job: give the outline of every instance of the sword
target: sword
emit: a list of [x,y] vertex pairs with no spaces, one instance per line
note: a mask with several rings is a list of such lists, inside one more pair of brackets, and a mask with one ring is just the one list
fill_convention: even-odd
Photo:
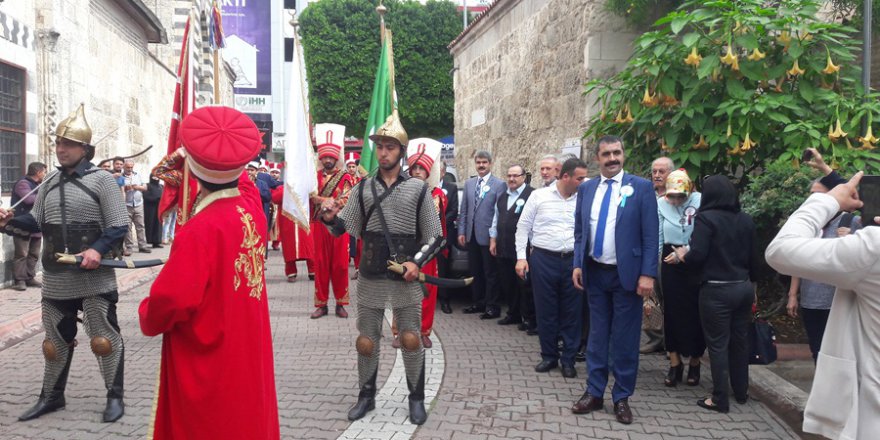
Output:
[[[446,288],[457,288],[466,287],[472,284],[474,277],[470,277],[462,279],[456,279],[436,277],[420,272],[417,278],[418,282],[425,284],[430,284]],[[406,268],[400,264],[392,261],[388,261],[388,270],[395,273],[402,275],[406,272]]]
[[[163,259],[140,260],[122,259],[102,259],[100,262],[100,266],[123,269],[133,269],[151,267],[164,264],[168,260],[163,258]],[[62,253],[56,253],[57,262],[63,264],[80,265],[83,259],[82,256]]]

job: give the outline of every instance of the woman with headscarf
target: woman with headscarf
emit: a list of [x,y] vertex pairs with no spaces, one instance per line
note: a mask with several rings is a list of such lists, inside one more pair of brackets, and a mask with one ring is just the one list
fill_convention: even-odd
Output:
[[[671,262],[664,261],[661,265],[661,281],[664,303],[663,313],[664,317],[665,343],[670,362],[670,367],[664,382],[666,386],[673,387],[683,380],[683,358],[689,358],[687,384],[691,386],[699,385],[701,358],[706,349],[700,320],[699,305],[700,278],[685,266],[674,264],[674,256]],[[669,174],[666,180],[666,195],[658,199],[658,206],[660,229],[661,258],[672,256],[675,247],[687,246],[693,232],[697,211],[700,206],[701,193],[693,191],[693,183],[684,169],[679,169]]]
[[678,247],[666,260],[685,263],[689,267],[699,268],[701,283],[699,302],[700,315],[710,359],[713,384],[712,396],[698,401],[696,405],[709,410],[725,413],[729,411],[729,389],[732,388],[736,401],[741,404],[747,403],[749,382],[748,359],[749,354],[748,329],[751,318],[751,308],[756,299],[754,284],[759,262],[756,246],[756,229],[752,218],[741,210],[736,188],[726,176],[710,176],[703,181],[701,206],[697,214],[689,247]]
[[144,221],[146,241],[151,244],[153,248],[162,248],[163,229],[161,223],[158,211],[163,189],[158,178],[150,174],[150,178],[146,191],[143,196],[144,200]]

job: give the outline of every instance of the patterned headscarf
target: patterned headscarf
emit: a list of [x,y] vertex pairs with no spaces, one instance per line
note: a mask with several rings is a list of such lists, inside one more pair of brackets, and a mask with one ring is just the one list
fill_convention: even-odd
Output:
[[666,195],[675,194],[684,194],[687,198],[693,189],[693,183],[684,168],[671,172],[666,179]]

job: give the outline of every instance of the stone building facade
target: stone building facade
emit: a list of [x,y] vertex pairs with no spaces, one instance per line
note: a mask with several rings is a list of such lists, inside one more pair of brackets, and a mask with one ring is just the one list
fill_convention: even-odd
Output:
[[[8,207],[10,186],[24,174],[27,163],[37,161],[55,166],[53,133],[58,123],[81,103],[85,103],[86,117],[92,128],[97,160],[118,156],[127,156],[153,146],[148,153],[136,158],[136,171],[145,176],[166,152],[178,60],[182,44],[183,24],[189,14],[193,16],[193,87],[197,92],[197,106],[213,103],[213,60],[205,31],[210,0],[32,0],[34,1],[0,1],[0,81],[20,80],[23,98],[7,97],[7,89],[18,95],[18,89],[3,83],[2,98],[10,98],[16,108],[0,109],[0,115],[24,122],[19,125],[0,117],[0,173],[2,188],[0,199]],[[232,72],[225,63],[220,71],[221,103],[232,105]],[[12,239],[3,235],[0,244],[0,263],[6,271],[0,282],[8,281],[12,254]]]
[[604,0],[498,0],[448,46],[454,60],[455,129],[456,166],[459,176],[474,175],[473,154],[479,150],[489,150],[495,157],[495,174],[504,174],[507,164],[520,163],[535,175],[535,162],[545,154],[573,151],[586,159],[581,139],[588,119],[596,110],[591,106],[592,98],[583,95],[584,85],[589,79],[610,75],[622,68],[632,52],[631,44],[638,33],[605,9]]

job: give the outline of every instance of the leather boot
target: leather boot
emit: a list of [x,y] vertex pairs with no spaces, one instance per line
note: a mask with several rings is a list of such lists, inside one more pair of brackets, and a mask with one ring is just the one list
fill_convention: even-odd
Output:
[[121,356],[115,377],[112,385],[108,390],[106,404],[102,419],[104,423],[114,422],[121,418],[124,414],[124,404],[123,399],[124,385],[124,348]]
[[358,398],[358,400],[348,413],[348,418],[351,422],[362,418],[370,411],[375,410],[376,378],[377,372],[374,372],[370,380],[367,381],[361,388]]
[[18,418],[19,421],[25,421],[35,419],[49,413],[65,408],[66,402],[64,395],[70,367],[74,350],[75,342],[70,343],[67,361],[51,391],[47,394],[42,391],[39,397],[37,403]]
[[407,380],[407,384],[410,391],[409,399],[410,423],[417,425],[423,425],[427,419],[427,415],[424,404],[425,368],[423,364],[419,378],[416,384],[414,385]]

